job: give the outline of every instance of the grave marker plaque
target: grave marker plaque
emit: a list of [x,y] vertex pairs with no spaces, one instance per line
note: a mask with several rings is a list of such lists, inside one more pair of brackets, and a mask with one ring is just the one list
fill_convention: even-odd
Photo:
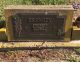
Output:
[[7,24],[6,27],[7,27],[8,39],[10,41],[23,41],[27,40],[25,41],[29,40],[34,41],[32,40],[38,41],[38,40],[42,41],[40,40],[49,41],[69,41],[71,36],[72,20],[73,9],[72,8],[69,4],[68,6],[63,5],[65,6],[61,5],[58,6],[54,5],[49,6],[47,5],[37,5],[21,6],[17,5],[19,6],[9,6],[6,8],[5,8],[6,24]]

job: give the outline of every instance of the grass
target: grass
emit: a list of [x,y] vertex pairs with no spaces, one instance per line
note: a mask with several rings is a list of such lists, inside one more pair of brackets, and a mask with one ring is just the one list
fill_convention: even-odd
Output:
[[33,5],[31,4],[36,5],[54,5],[58,4],[56,5],[68,4],[69,2],[69,0],[0,0],[0,20],[5,20],[4,13],[4,6],[9,5]]

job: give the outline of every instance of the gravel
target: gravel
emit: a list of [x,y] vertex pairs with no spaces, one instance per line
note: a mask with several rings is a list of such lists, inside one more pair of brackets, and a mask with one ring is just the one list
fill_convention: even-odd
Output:
[[77,54],[76,53],[73,49],[69,49],[59,48],[55,48],[53,49],[49,49],[35,50],[22,50],[10,51],[4,52],[0,52],[0,62],[70,62],[70,60],[75,60],[75,59],[80,60],[79,57],[80,59],[80,56]]

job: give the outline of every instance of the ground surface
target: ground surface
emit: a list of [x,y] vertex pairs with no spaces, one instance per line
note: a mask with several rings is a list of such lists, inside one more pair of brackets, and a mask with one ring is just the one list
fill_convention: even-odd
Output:
[[77,54],[74,50],[70,48],[71,49],[67,48],[69,49],[60,48],[56,48],[58,49],[55,48],[54,49],[50,49],[36,50],[22,50],[14,51],[0,52],[0,62],[69,62],[76,61],[74,60],[80,61],[80,58],[79,54]]

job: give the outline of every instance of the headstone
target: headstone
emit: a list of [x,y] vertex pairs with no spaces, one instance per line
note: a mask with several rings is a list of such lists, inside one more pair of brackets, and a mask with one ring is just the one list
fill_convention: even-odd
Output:
[[16,6],[9,6],[5,8],[6,24],[7,24],[6,28],[7,26],[8,40],[11,41],[30,41],[28,40],[33,41],[33,40],[37,41],[43,41],[41,40],[46,41],[69,41],[71,36],[72,21],[73,9],[71,5],[57,5],[59,6],[55,5],[21,5],[23,6],[18,5]]

